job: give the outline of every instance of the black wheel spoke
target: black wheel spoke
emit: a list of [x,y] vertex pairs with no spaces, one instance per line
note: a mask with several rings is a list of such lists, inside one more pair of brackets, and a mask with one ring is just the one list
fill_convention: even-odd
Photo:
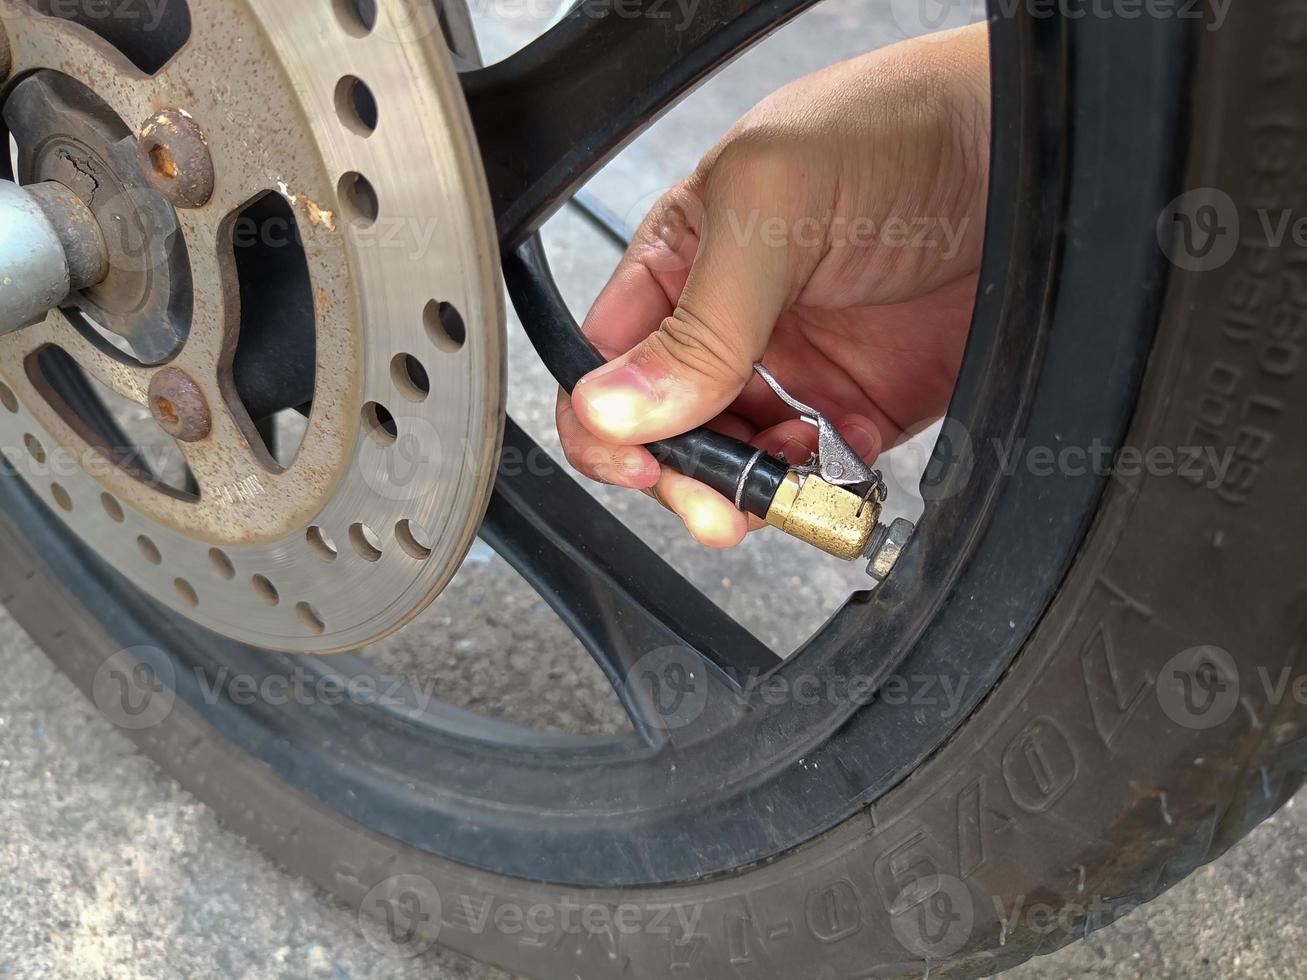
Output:
[[462,79],[482,151],[502,250],[507,251],[522,243],[598,168],[673,103],[725,62],[811,4],[815,0],[702,0],[688,10],[664,0],[645,0],[637,11],[619,0],[584,0],[543,36],[500,63],[464,73]]
[[480,536],[517,569],[558,613],[606,673],[641,733],[647,736],[659,729],[639,684],[628,683],[629,672],[642,656],[674,646],[693,651],[720,670],[736,689],[780,664],[780,658],[698,591],[579,486],[510,418],[506,426],[503,462]]

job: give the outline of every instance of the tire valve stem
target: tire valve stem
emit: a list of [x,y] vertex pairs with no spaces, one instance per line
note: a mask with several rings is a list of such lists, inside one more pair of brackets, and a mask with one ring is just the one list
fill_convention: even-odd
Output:
[[765,517],[769,524],[847,562],[862,557],[869,558],[868,574],[880,583],[890,572],[915,528],[912,522],[899,518],[887,525],[879,521],[888,492],[881,473],[868,466],[821,413],[792,397],[761,363],[753,368],[781,399],[818,430],[818,451],[804,465],[791,466],[772,500]]

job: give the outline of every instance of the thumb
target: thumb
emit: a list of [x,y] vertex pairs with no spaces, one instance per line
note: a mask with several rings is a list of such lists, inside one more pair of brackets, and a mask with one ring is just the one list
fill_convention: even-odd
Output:
[[758,224],[756,207],[752,227],[730,206],[710,206],[704,216],[699,248],[677,307],[661,326],[632,349],[578,381],[571,397],[578,417],[595,435],[617,444],[642,444],[673,436],[709,422],[729,406],[751,378],[753,363],[761,359],[775,324],[790,300],[792,275],[788,247],[747,231]]

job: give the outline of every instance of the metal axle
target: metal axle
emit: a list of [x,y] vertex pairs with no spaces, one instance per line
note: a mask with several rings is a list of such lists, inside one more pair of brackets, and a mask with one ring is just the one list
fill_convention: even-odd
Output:
[[0,180],[0,335],[39,321],[73,292],[100,283],[108,273],[107,254],[102,232],[94,216],[80,199],[60,183],[50,182],[23,187],[6,180]]

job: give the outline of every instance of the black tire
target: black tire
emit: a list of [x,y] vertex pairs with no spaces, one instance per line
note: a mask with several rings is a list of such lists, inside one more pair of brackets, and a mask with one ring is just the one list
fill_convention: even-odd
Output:
[[[1141,119],[1142,105],[1113,104],[1123,134],[1075,130],[1067,208],[1088,207],[1104,185],[1130,184],[1134,167],[1117,155],[1129,133],[1155,127],[1189,149],[1151,212],[1097,215],[1126,236],[1152,232],[1166,201],[1184,188],[1216,188],[1237,203],[1247,231],[1227,262],[1209,270],[1200,255],[1174,251],[1162,302],[1145,310],[1157,328],[1125,444],[1139,448],[1205,445],[1233,454],[1223,480],[1191,482],[1181,473],[1118,474],[1108,484],[1056,596],[1003,676],[950,739],[903,780],[839,825],[767,861],[681,884],[595,888],[554,885],[473,869],[381,835],[299,790],[222,735],[220,715],[205,717],[179,700],[159,723],[133,732],[144,752],[278,861],[370,912],[384,910],[407,874],[434,884],[442,906],[409,880],[407,913],[425,921],[414,933],[530,977],[677,976],[909,976],[986,974],[1073,941],[1156,895],[1222,852],[1289,798],[1303,777],[1305,711],[1294,697],[1307,631],[1307,516],[1298,490],[1307,480],[1307,388],[1301,380],[1307,297],[1296,277],[1307,267],[1307,249],[1287,236],[1276,248],[1256,240],[1256,208],[1274,214],[1301,206],[1307,169],[1307,58],[1301,41],[1307,2],[1231,5],[1224,25],[1183,25],[1183,99],[1168,114]],[[44,508],[6,479],[0,593],[28,632],[87,693],[123,644],[90,579],[58,560]],[[1072,221],[1062,247],[1051,337],[1065,336],[1090,294],[1108,310],[1130,310],[1142,283],[1112,275],[1115,242]],[[639,930],[548,928],[495,925],[496,908],[591,906],[629,906]],[[1036,45],[1077,33],[1097,65],[1147,82],[1151,69],[1105,47],[1132,25],[1085,20],[1020,35]],[[1058,367],[1051,351],[1039,397],[1064,398],[1101,382]],[[1071,64],[1071,92],[1089,64]],[[1045,528],[1033,527],[1026,545],[1034,551]],[[1176,63],[1153,67],[1173,78]],[[994,628],[978,613],[975,630]]]

